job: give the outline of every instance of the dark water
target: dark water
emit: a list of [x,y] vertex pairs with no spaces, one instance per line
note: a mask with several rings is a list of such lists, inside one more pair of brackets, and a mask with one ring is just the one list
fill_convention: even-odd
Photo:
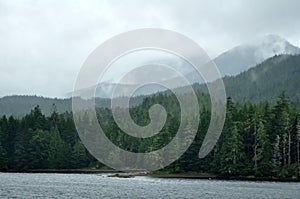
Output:
[[300,199],[300,183],[263,182],[232,181],[185,179],[162,179],[146,177],[139,177],[126,179],[118,178],[113,178],[107,177],[107,174],[100,175],[98,174],[35,174],[13,173],[0,173],[0,198],[91,198],[221,198],[232,199],[255,198],[279,198],[277,199],[291,198]]

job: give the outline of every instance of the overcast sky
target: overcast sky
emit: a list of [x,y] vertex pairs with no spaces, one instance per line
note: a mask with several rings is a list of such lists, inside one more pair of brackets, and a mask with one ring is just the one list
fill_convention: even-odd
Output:
[[170,29],[187,35],[203,47],[211,58],[239,44],[250,41],[257,37],[267,34],[277,34],[286,39],[296,46],[300,46],[300,10],[300,0],[228,0],[224,1],[176,0],[106,0],[83,0],[79,1],[73,0],[0,0],[0,96],[16,94],[33,94],[54,97],[63,97],[68,92],[72,90],[76,76],[82,64],[89,54],[100,44],[107,39],[119,33],[133,29],[149,27]]

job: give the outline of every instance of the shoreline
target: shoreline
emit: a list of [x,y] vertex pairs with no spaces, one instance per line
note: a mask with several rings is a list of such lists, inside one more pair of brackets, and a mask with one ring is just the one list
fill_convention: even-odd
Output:
[[142,174],[140,175],[138,174],[134,176],[146,176],[156,178],[168,178],[173,179],[171,178],[180,179],[197,179],[216,180],[226,180],[249,181],[257,181],[280,182],[300,182],[300,178],[292,178],[274,177],[265,177],[245,176],[229,176],[213,174],[191,174],[187,173],[171,174],[153,174],[149,173],[151,174]]
[[112,169],[32,169],[34,170],[22,171],[10,170],[4,171],[0,171],[0,172],[5,173],[49,173],[72,174],[101,174],[107,173],[118,174],[110,176],[111,177],[140,177],[164,178],[175,179],[195,179],[218,180],[227,180],[250,181],[259,181],[280,182],[300,182],[300,178],[294,178],[274,177],[276,176],[268,177],[243,176],[228,176],[215,174],[201,173],[197,174],[193,173],[169,173],[171,174],[163,173],[142,173],[139,171],[131,171],[125,172],[119,171]]
[[32,170],[20,171],[16,170],[12,170],[0,171],[0,172],[5,173],[54,173],[77,174],[81,174],[106,173],[117,173],[121,172],[113,169],[30,169]]

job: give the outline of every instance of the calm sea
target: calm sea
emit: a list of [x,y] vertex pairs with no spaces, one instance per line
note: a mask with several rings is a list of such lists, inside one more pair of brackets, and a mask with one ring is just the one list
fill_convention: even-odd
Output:
[[300,199],[300,183],[266,182],[231,181],[211,180],[189,179],[166,179],[146,177],[124,178],[116,178],[108,177],[108,174],[39,174],[17,173],[0,173],[0,198],[91,198],[128,198],[132,199],[139,198],[216,198],[234,199],[253,198],[263,199],[264,198],[279,198],[277,199],[291,198]]

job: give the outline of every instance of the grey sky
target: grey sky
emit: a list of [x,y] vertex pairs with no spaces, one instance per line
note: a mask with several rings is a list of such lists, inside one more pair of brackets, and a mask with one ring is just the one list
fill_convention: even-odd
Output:
[[295,45],[300,46],[300,14],[299,10],[300,0],[253,0],[249,1],[235,0],[213,1],[185,0],[154,0],[150,1],[144,0],[109,0],[105,1],[93,0],[84,1],[72,0],[16,0],[12,1],[6,0],[0,0],[0,96],[16,94],[34,94],[55,97],[61,97],[73,89],[73,85],[81,65],[91,51],[108,38],[127,30],[148,27],[171,29],[187,35],[201,45],[209,54],[213,58],[224,51],[239,44],[269,33],[277,34],[288,40]]

